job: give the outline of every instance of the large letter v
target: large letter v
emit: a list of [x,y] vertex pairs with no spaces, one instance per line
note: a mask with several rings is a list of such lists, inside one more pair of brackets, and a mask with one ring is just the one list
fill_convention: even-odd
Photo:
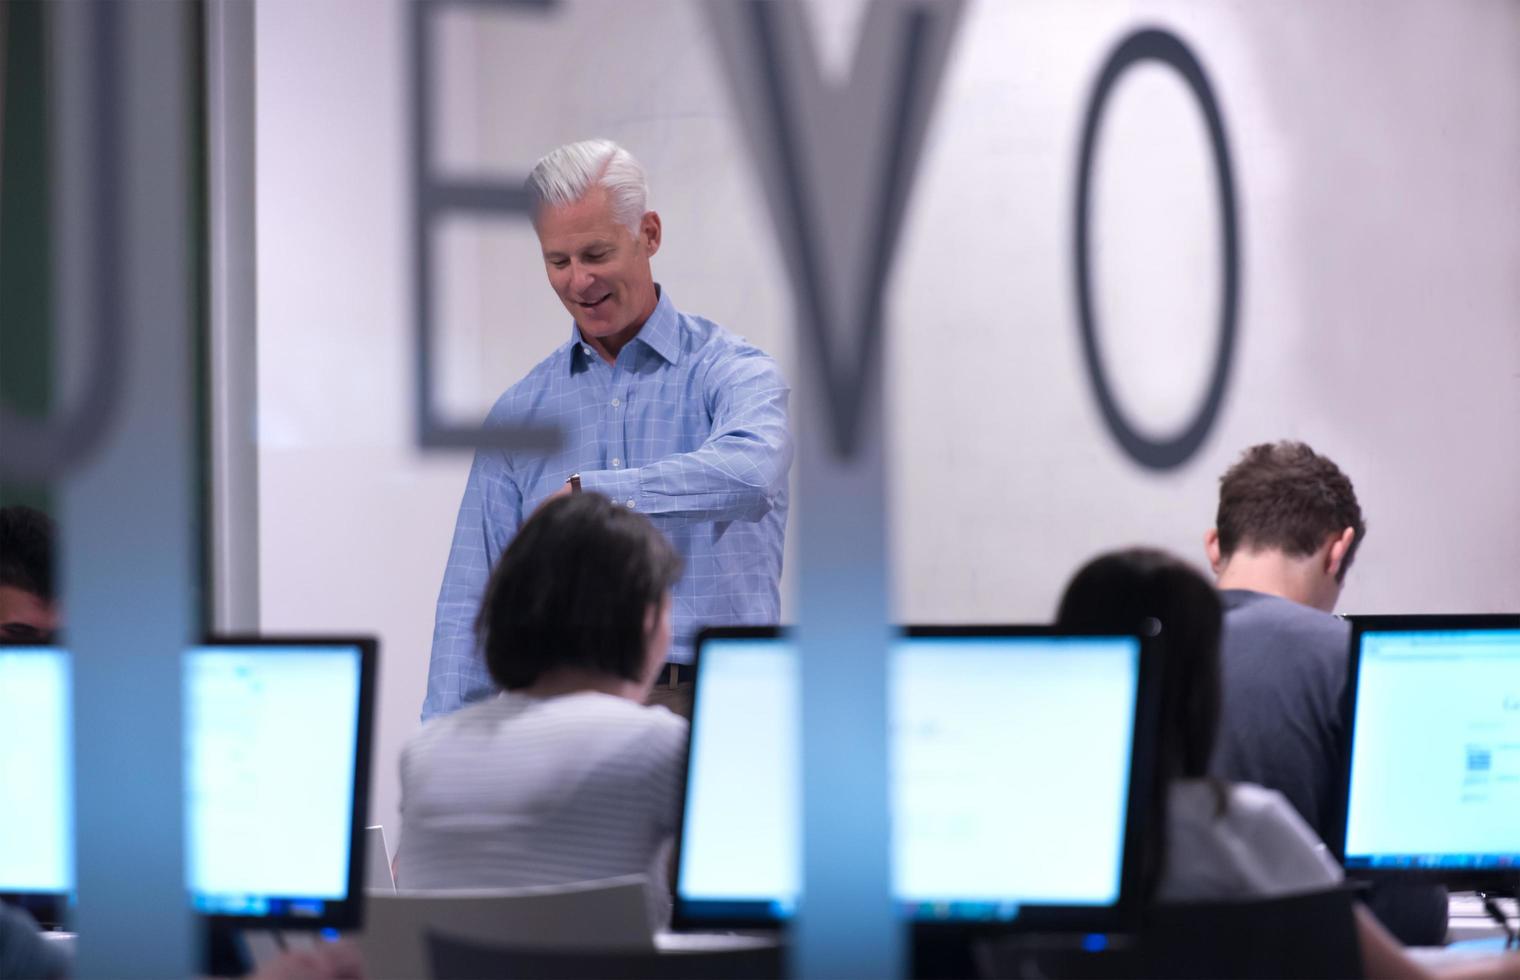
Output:
[[841,458],[853,457],[859,442],[861,410],[881,349],[884,291],[929,116],[961,10],[961,0],[882,0],[870,2],[850,76],[840,85],[822,77],[805,14],[796,0],[746,0],[708,4],[723,59],[762,176],[796,298],[805,370],[820,369],[828,402],[833,451]]

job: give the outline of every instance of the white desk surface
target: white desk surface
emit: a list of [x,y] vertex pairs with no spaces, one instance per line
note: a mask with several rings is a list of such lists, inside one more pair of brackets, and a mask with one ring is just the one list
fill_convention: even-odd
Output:
[[[1504,940],[1501,936],[1495,938],[1464,941],[1441,947],[1408,947],[1406,951],[1415,960],[1428,968],[1435,969],[1460,963],[1475,958],[1487,957],[1504,952]],[[1520,956],[1520,952],[1512,950],[1510,954]]]
[[[1453,893],[1450,897],[1447,943],[1455,943],[1496,938],[1502,939],[1504,932],[1497,923],[1484,910],[1482,902],[1473,892]],[[1514,899],[1498,899],[1498,905],[1513,924],[1520,925],[1520,909]]]
[[663,931],[654,934],[655,950],[664,953],[722,952],[726,951],[773,948],[779,945],[779,937],[747,934],[690,932],[682,933]]

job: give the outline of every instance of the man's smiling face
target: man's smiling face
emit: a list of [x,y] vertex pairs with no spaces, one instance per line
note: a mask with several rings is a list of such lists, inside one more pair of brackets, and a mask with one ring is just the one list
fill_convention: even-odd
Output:
[[637,235],[616,219],[606,189],[596,185],[580,200],[567,205],[543,207],[536,216],[535,223],[550,284],[588,342],[603,341],[614,351],[631,338],[653,311],[657,298],[649,261],[660,243],[660,222],[654,211],[643,214]]

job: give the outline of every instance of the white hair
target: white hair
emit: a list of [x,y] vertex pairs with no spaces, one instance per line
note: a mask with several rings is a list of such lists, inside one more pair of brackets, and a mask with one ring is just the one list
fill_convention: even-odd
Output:
[[534,216],[543,206],[562,206],[579,201],[595,186],[602,186],[608,193],[614,218],[636,235],[643,215],[646,211],[647,185],[643,168],[626,149],[608,139],[590,139],[562,145],[549,152],[536,163],[526,181]]

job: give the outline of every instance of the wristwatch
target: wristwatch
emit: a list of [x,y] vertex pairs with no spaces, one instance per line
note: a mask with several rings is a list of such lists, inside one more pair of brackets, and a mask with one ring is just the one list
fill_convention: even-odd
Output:
[[581,477],[579,473],[574,473],[567,479],[572,493],[578,493],[582,492]]

